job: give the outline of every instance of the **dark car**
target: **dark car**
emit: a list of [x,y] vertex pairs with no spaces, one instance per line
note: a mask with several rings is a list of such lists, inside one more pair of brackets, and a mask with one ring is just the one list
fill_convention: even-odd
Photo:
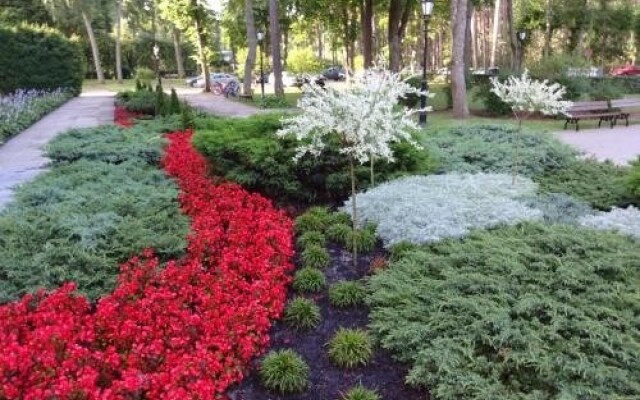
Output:
[[346,79],[346,73],[344,68],[340,66],[336,66],[328,68],[324,71],[323,71],[322,75],[326,80],[342,81]]
[[325,77],[321,75],[312,76],[308,74],[302,74],[296,76],[296,81],[294,85],[300,89],[306,84],[313,83],[323,88],[324,88],[325,84]]

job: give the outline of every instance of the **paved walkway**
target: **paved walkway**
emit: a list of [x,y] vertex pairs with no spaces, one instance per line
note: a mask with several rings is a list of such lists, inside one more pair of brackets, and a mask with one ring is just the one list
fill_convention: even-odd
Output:
[[70,129],[97,126],[113,122],[113,93],[105,92],[92,92],[88,94],[71,100],[4,144],[0,148],[0,210],[10,201],[14,187],[32,179],[37,175],[45,171],[49,160],[43,155],[43,146],[57,135]]
[[626,165],[631,161],[636,160],[640,154],[640,125],[633,125],[629,127],[616,127],[612,129],[608,127],[599,129],[582,130],[578,132],[572,131],[565,131],[556,133],[557,137],[563,141],[586,153],[587,156],[593,156],[599,160],[603,161],[608,159],[619,165]]
[[214,115],[221,116],[245,117],[275,110],[264,110],[239,102],[226,99],[224,96],[219,96],[208,93],[203,93],[201,89],[185,89],[183,88],[178,91],[179,96],[193,107]]

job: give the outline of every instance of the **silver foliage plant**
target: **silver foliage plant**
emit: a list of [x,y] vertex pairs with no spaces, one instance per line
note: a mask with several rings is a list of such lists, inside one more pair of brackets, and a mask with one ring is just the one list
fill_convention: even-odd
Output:
[[[377,234],[387,247],[402,241],[407,241],[418,244],[434,242],[447,238],[465,237],[473,228],[490,228],[502,225],[512,225],[523,221],[540,220],[543,216],[542,211],[529,207],[523,199],[536,193],[537,185],[529,179],[521,177],[518,185],[511,185],[511,176],[504,174],[454,174],[406,177],[383,184],[367,192],[359,194],[357,211],[361,217],[361,224],[369,222],[377,224]],[[350,212],[352,204],[350,198],[343,207],[343,211]]]
[[640,210],[632,206],[625,209],[617,208],[612,209],[610,212],[600,212],[594,215],[583,216],[579,221],[582,226],[602,230],[613,230],[622,234],[626,234],[634,237],[640,239]]

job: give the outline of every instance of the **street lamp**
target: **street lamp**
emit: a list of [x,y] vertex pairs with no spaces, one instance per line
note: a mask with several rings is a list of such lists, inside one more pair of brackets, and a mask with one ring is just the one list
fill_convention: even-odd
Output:
[[427,120],[427,110],[426,112],[427,100],[426,93],[428,89],[427,74],[428,46],[428,24],[434,9],[434,0],[421,0],[422,14],[424,22],[424,35],[423,68],[423,72],[421,102],[421,109],[419,117],[419,125],[426,128]]
[[523,68],[522,67],[524,52],[524,43],[527,37],[527,33],[525,30],[521,30],[517,32],[517,37],[519,41],[518,69],[519,71]]
[[155,62],[156,77],[159,85],[161,85],[161,81],[159,68],[160,54],[160,48],[158,44],[154,42],[153,49],[153,54]]
[[262,32],[258,32],[257,35],[257,39],[259,43],[260,51],[260,76],[261,90],[261,94],[263,103],[264,105],[265,92],[264,83],[264,78],[263,57],[263,52],[262,43],[264,38],[264,34]]

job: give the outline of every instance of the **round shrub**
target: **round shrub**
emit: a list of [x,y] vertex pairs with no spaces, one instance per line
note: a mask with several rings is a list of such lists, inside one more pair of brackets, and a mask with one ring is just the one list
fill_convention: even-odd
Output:
[[340,328],[328,344],[328,355],[333,363],[340,367],[347,368],[352,368],[366,365],[369,361],[373,353],[373,341],[369,333],[361,329],[350,329]]
[[315,328],[319,323],[321,319],[321,315],[319,307],[311,300],[304,298],[295,298],[289,302],[285,311],[284,319],[286,323],[295,328],[301,330]]
[[318,292],[324,288],[326,284],[326,278],[322,271],[317,269],[311,268],[306,267],[299,270],[295,273],[293,284],[293,288],[298,292],[313,293]]
[[325,230],[328,224],[328,218],[323,218],[323,216],[315,213],[310,213],[308,212],[296,218],[295,223],[295,229],[298,234],[303,234],[310,231],[319,231],[321,232]]
[[376,391],[367,388],[360,384],[351,389],[341,397],[341,400],[380,400],[381,398]]
[[409,253],[368,280],[371,328],[383,347],[411,366],[406,382],[413,385],[429,387],[434,398],[445,400],[487,400],[487,393],[499,393],[500,400],[520,400],[526,398],[556,398],[560,397],[592,399],[640,398],[640,333],[638,329],[640,273],[640,254],[637,241],[617,234],[564,225],[527,224],[488,231],[476,231],[464,240],[452,240],[430,245]]
[[11,93],[18,89],[31,89],[54,90],[60,88],[67,89],[76,94],[80,94],[84,75],[84,58],[82,49],[78,43],[67,38],[55,29],[49,28],[22,25],[17,27],[0,27],[0,93]]
[[308,380],[310,371],[310,368],[300,355],[289,349],[272,351],[263,359],[259,369],[260,375],[264,386],[270,390],[276,391],[282,394],[300,392],[304,390],[309,384]]
[[331,215],[331,219],[332,225],[335,224],[341,224],[349,226],[353,223],[352,222],[350,214],[343,212],[336,212]]
[[324,247],[326,243],[326,239],[322,232],[314,231],[308,231],[298,237],[297,242],[298,246],[302,248],[306,248],[310,246],[317,246]]
[[352,233],[352,227],[347,224],[337,223],[332,225],[327,229],[326,234],[329,239],[338,243],[345,244],[347,243]]
[[331,261],[331,257],[326,249],[317,245],[308,245],[303,251],[301,255],[302,260],[305,267],[321,269],[329,265]]
[[344,307],[357,306],[363,304],[365,299],[366,294],[362,283],[355,281],[341,281],[330,286],[329,293],[329,299],[332,305],[339,307]]

